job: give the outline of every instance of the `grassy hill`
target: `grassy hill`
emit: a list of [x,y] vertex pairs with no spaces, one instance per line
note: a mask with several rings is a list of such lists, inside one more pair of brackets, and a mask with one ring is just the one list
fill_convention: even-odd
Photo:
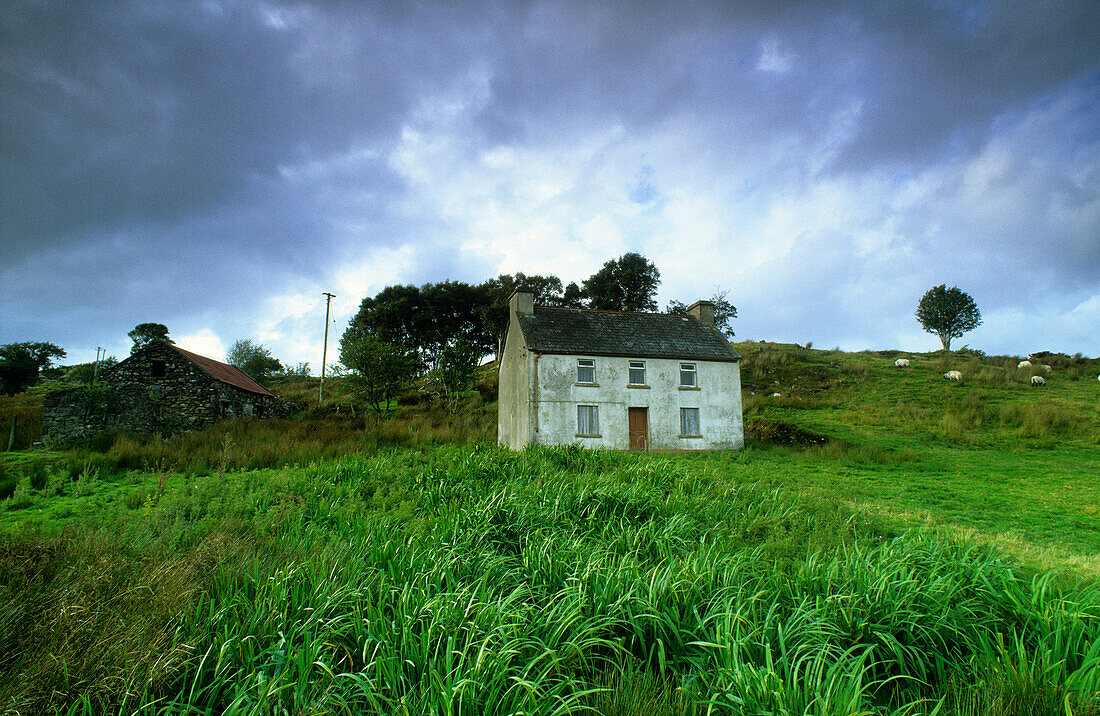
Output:
[[[1017,369],[1019,358],[972,355],[910,354],[911,368],[895,368],[896,351],[854,354],[761,343],[742,344],[745,420],[750,434],[795,445],[784,450],[762,449],[783,483],[845,499],[859,509],[885,515],[903,524],[930,523],[995,544],[1014,555],[1041,566],[1070,568],[1100,578],[1100,399],[1100,360],[1066,356],[1046,359],[1053,369]],[[964,374],[961,382],[946,381],[942,374],[955,368]],[[1045,387],[1031,386],[1031,375],[1044,375]]]
[[[15,490],[0,503],[0,708],[26,713],[540,713],[662,714],[781,713],[1100,714],[1100,382],[1100,362],[1068,357],[1053,358],[1046,388],[1033,388],[1012,357],[913,355],[910,369],[894,368],[892,352],[854,354],[764,343],[741,344],[748,445],[738,453],[646,455],[552,448],[512,452],[493,446],[495,394],[488,375],[457,416],[411,397],[385,422],[363,412],[333,383],[332,402],[292,420],[228,423],[167,440],[109,436],[77,450],[3,456]],[[316,383],[279,388],[310,396]],[[941,378],[948,368],[964,372],[960,384]]]

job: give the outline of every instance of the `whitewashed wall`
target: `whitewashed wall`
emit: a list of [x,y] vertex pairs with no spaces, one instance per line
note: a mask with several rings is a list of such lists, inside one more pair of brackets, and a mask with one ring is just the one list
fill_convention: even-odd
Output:
[[[646,359],[646,388],[628,387],[628,366],[630,358],[587,356],[541,355],[537,362],[537,395],[533,396],[537,411],[537,431],[532,425],[529,440],[541,444],[580,443],[588,447],[623,449],[629,448],[627,408],[648,407],[649,449],[654,450],[714,449],[738,449],[744,444],[739,367],[737,362],[709,362],[697,360]],[[600,437],[577,437],[577,408],[579,404],[599,406]],[[680,407],[699,408],[701,438],[680,438]],[[577,384],[577,358],[592,358],[596,366],[596,386]],[[697,390],[680,390],[679,372],[680,362],[695,362],[697,369]],[[505,428],[510,437],[519,437],[520,430]]]

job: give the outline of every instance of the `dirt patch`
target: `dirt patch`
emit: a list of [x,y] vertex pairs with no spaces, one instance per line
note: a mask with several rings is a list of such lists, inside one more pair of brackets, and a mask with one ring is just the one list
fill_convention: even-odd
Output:
[[810,432],[786,423],[770,421],[754,421],[746,424],[746,429],[750,437],[764,443],[779,445],[790,445],[805,446],[824,445],[831,441],[828,437]]

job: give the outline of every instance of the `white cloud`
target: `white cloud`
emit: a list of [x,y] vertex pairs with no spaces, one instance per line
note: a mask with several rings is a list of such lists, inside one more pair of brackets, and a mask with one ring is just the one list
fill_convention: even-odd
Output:
[[176,345],[188,351],[221,361],[225,360],[227,349],[222,339],[209,328],[205,328],[196,332],[180,336],[172,336]]
[[760,56],[756,68],[761,71],[784,74],[790,71],[793,65],[793,56],[781,51],[778,38],[771,36],[760,42]]
[[339,266],[326,281],[313,282],[298,287],[296,291],[267,297],[251,321],[251,334],[268,348],[285,366],[293,366],[301,362],[309,363],[314,374],[319,374],[325,329],[326,300],[323,292],[335,293],[329,308],[329,326],[327,362],[332,363],[338,361],[338,342],[352,316],[356,313],[363,298],[374,295],[387,286],[406,282],[410,271],[420,261],[430,261],[430,257],[418,252],[415,246],[407,244],[393,249],[367,247],[356,254],[345,256]]

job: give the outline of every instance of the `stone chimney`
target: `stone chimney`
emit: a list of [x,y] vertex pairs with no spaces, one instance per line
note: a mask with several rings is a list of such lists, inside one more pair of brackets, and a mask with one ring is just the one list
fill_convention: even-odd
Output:
[[687,308],[688,314],[692,316],[703,325],[713,327],[715,326],[715,320],[714,305],[711,301],[699,300]]
[[[509,311],[511,315],[533,315],[533,293],[520,289],[516,289],[511,295],[509,299]],[[712,313],[712,324],[713,322],[713,311]]]

